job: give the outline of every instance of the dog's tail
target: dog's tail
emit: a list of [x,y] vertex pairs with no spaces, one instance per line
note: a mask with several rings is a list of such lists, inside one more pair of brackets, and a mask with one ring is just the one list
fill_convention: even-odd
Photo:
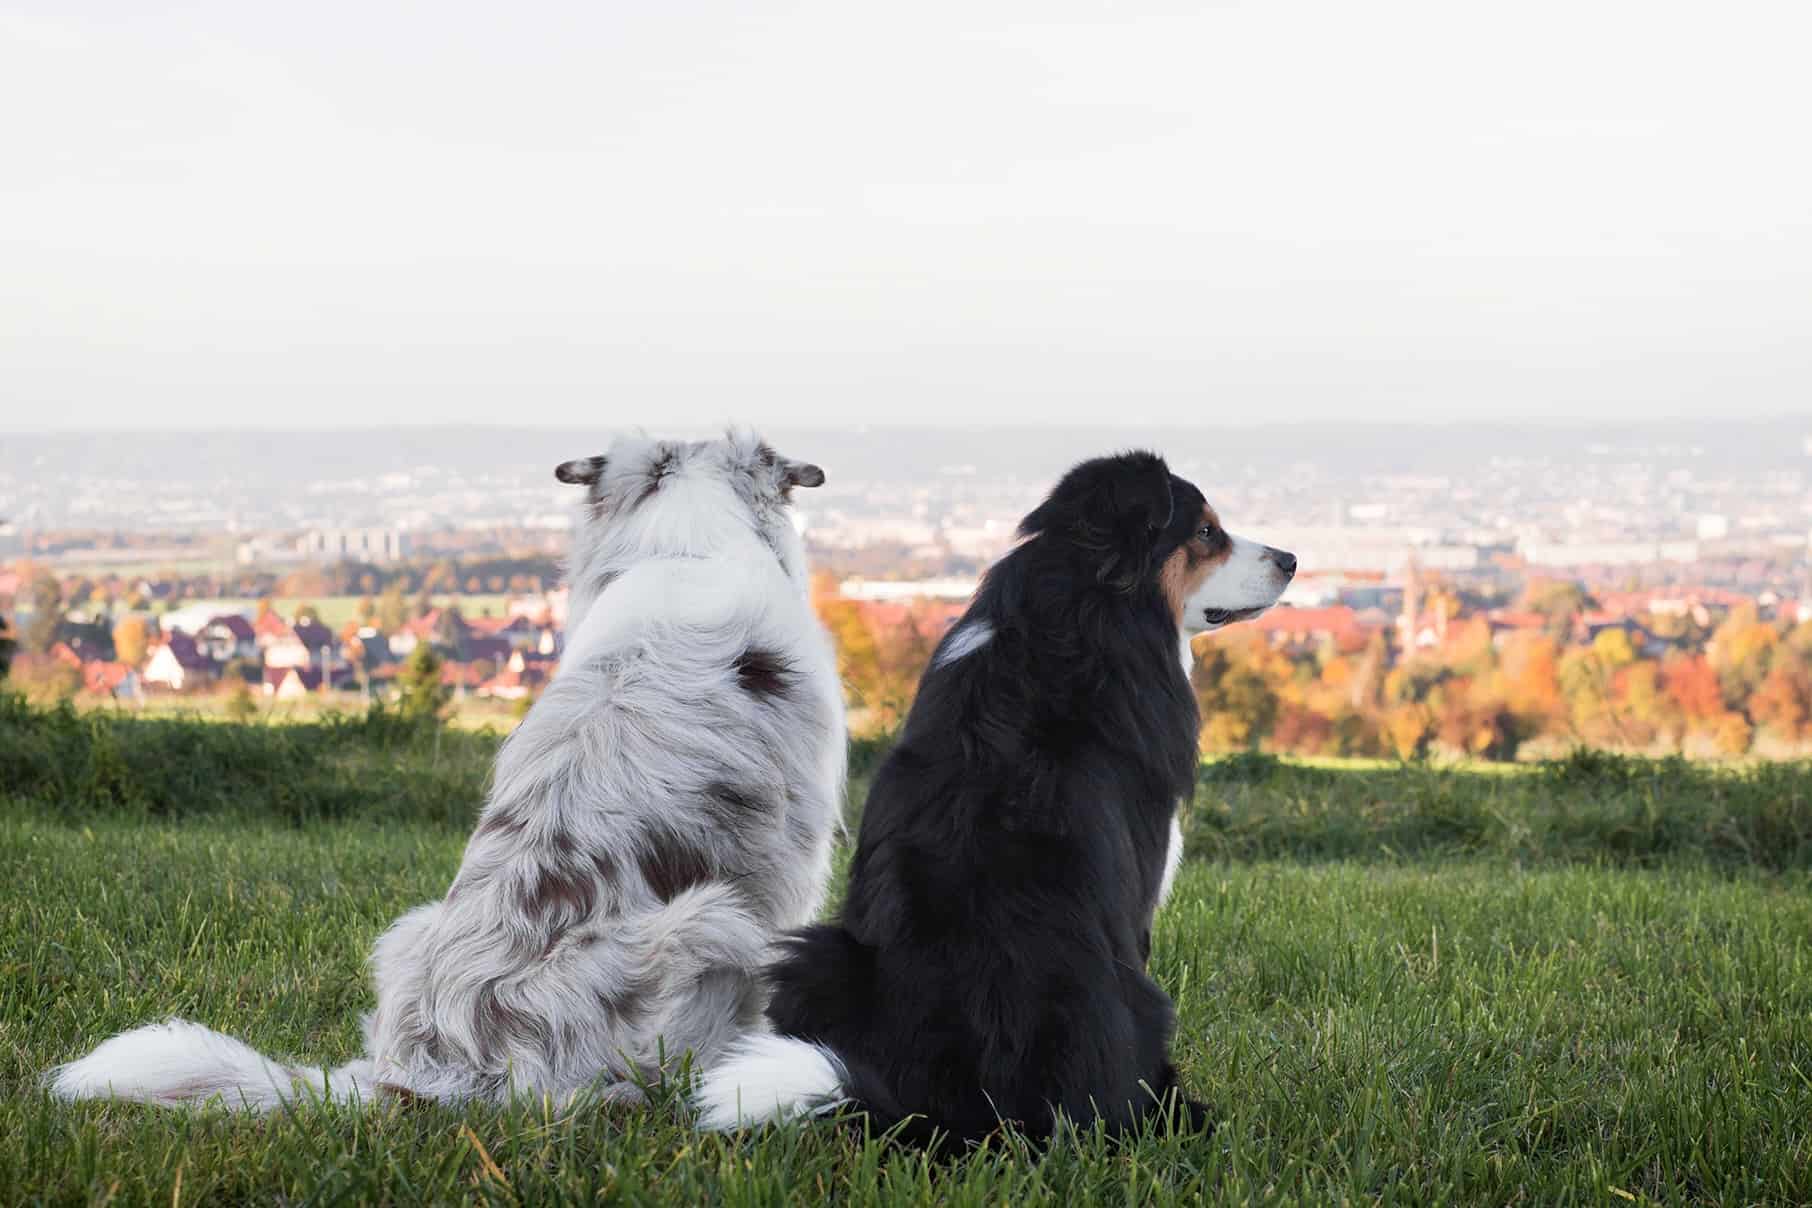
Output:
[[828,1112],[849,1101],[848,1078],[842,1061],[826,1046],[791,1037],[760,1033],[745,1037],[718,1063],[704,1075],[695,1098],[700,1128],[724,1131]]
[[792,933],[780,944],[782,955],[764,971],[769,997],[766,1013],[774,1031],[743,1036],[703,1075],[694,1099],[699,1127],[720,1131],[821,1114],[840,1107],[871,1113],[891,1102],[881,1086],[862,1076],[864,1068],[828,1044],[802,1037],[814,1035],[826,1040],[846,1034],[865,1013],[860,1005],[873,1000],[873,953],[836,924],[823,924]]
[[189,1021],[173,1019],[161,1024],[144,1026],[112,1037],[83,1058],[52,1069],[44,1079],[51,1094],[65,1100],[117,1098],[166,1106],[190,1106],[218,1098],[228,1108],[266,1112],[292,1100],[324,1098],[351,1102],[368,1101],[379,1089],[370,1060],[358,1060],[333,1069],[288,1065],[268,1059],[240,1041]]

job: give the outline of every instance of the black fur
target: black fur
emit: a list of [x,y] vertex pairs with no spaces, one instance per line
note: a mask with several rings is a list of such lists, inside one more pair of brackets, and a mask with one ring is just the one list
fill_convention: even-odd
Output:
[[1021,526],[1028,539],[991,569],[961,624],[988,623],[993,638],[979,649],[925,674],[901,737],[878,771],[865,806],[842,921],[797,932],[771,974],[770,1020],[777,1032],[827,1045],[848,1069],[845,1090],[875,1125],[922,1144],[938,1133],[961,1141],[983,1138],[1007,1120],[1034,1137],[1052,1132],[1056,1110],[1085,1125],[1099,1115],[1115,1130],[1131,1127],[1163,1102],[1204,1126],[1204,1110],[1182,1097],[1168,1054],[1174,1007],[1144,969],[1173,810],[1194,791],[1198,711],[1179,661],[1179,630],[1156,580],[1162,561],[1199,526],[1203,496],[1149,453],[1088,461],[1072,470]]

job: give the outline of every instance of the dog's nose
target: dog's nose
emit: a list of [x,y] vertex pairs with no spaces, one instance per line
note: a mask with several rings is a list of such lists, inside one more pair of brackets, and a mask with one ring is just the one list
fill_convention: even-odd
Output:
[[1275,548],[1268,548],[1267,553],[1275,565],[1286,575],[1293,575],[1297,567],[1297,559],[1293,553]]

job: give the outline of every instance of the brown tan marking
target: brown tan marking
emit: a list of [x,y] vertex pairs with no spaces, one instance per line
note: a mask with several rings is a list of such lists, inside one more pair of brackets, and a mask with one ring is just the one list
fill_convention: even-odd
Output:
[[[1231,544],[1220,527],[1218,517],[1213,508],[1205,504],[1201,517],[1189,539],[1183,542],[1162,564],[1159,575],[1160,586],[1173,616],[1182,625],[1187,602],[1214,570],[1225,562],[1231,553]],[[1201,536],[1203,528],[1212,529],[1218,540],[1210,541]]]

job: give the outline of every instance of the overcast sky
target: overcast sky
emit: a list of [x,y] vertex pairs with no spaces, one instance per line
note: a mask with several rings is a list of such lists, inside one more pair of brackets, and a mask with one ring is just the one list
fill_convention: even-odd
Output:
[[1548,419],[1812,412],[1812,5],[1750,2],[1266,2],[1246,4],[732,3],[189,3],[6,0],[0,27],[0,428],[393,424],[934,423],[1200,423],[1528,416]]

